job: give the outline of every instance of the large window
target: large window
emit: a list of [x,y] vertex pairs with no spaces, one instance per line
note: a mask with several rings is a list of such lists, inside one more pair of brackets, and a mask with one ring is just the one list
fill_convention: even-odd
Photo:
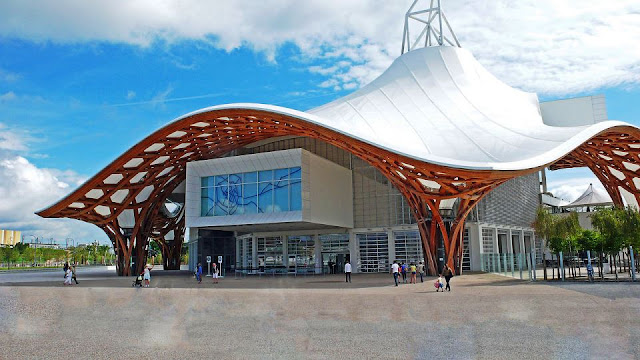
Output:
[[414,263],[416,264],[423,259],[422,245],[419,231],[394,231],[395,257],[396,261],[408,263]]
[[298,211],[302,208],[301,185],[301,167],[288,168],[262,171],[219,175],[201,178],[201,216],[222,216],[244,214],[271,213],[289,211]]
[[[313,236],[300,235],[302,236],[288,236],[288,246],[287,248],[289,259],[288,267],[311,268],[315,267],[315,247]],[[295,258],[295,264],[291,262],[291,258]]]
[[360,250],[360,272],[385,272],[389,270],[389,260],[388,237],[386,232],[381,232],[379,233],[362,233],[356,234]]
[[278,267],[283,265],[283,242],[281,236],[272,236],[270,237],[261,237],[257,238],[257,245],[258,267]]

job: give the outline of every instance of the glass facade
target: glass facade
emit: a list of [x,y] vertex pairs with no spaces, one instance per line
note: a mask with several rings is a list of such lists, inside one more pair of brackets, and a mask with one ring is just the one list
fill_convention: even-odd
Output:
[[[289,259],[288,264],[289,267],[304,268],[314,268],[316,260],[315,255],[315,246],[313,237],[308,235],[302,235],[300,236],[288,236],[287,249]],[[294,263],[291,263],[293,259]]]
[[269,237],[257,237],[257,245],[258,267],[262,269],[272,267],[283,267],[283,241],[281,236],[271,236]]
[[389,251],[388,236],[386,232],[374,232],[370,233],[359,233],[355,235],[358,242],[360,251],[360,262],[359,267],[360,272],[384,272],[389,271]]
[[301,167],[289,168],[252,172],[218,175],[201,178],[201,216],[223,216],[245,214],[270,213],[301,210],[302,204]]
[[393,231],[395,250],[395,260],[401,262],[418,264],[424,258],[422,249],[422,245],[419,231],[410,231]]

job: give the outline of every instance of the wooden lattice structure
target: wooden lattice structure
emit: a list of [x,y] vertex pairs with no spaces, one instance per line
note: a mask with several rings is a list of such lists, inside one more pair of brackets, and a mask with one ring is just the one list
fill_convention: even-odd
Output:
[[[147,255],[147,246],[150,239],[159,240],[165,260],[179,258],[185,226],[183,208],[178,216],[168,217],[161,209],[168,197],[176,187],[185,180],[187,162],[220,157],[231,151],[261,140],[288,135],[303,136],[321,140],[350,152],[374,166],[398,188],[408,201],[417,220],[430,273],[436,273],[437,232],[443,238],[447,265],[459,269],[465,219],[475,204],[494,188],[512,178],[540,170],[541,167],[516,171],[485,171],[458,169],[432,164],[403,156],[295,117],[264,111],[241,109],[209,110],[185,117],[162,128],[138,143],[75,191],[54,205],[38,213],[42,217],[68,217],[92,223],[105,230],[117,250],[119,274],[126,275],[141,271]],[[610,130],[593,138],[551,165],[551,169],[584,166],[589,166],[603,183],[617,204],[622,204],[618,186],[637,195],[636,172],[639,168],[640,134],[637,129],[630,127]],[[454,219],[448,226],[438,212],[440,200],[458,197]],[[125,211],[132,212],[135,220],[134,227],[124,229],[119,225],[118,218]],[[136,270],[129,268],[131,256],[136,256]],[[168,232],[174,230],[174,241],[164,241]]]

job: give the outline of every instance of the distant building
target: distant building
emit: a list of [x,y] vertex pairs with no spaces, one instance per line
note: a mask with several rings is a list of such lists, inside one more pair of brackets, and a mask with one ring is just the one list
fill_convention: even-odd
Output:
[[14,246],[15,244],[20,242],[21,238],[21,233],[20,231],[10,230],[0,230],[0,247]]

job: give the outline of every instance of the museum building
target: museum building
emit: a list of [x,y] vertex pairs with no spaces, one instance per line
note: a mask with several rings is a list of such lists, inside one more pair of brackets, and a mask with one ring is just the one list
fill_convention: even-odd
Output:
[[[387,272],[392,262],[425,262],[429,274],[437,274],[446,263],[457,272],[505,270],[541,262],[542,249],[531,227],[541,199],[548,198],[544,171],[587,166],[600,179],[615,205],[638,205],[640,135],[639,128],[626,123],[608,120],[604,96],[591,96],[540,103],[536,94],[512,88],[488,72],[469,51],[463,49],[439,7],[418,8],[415,0],[406,15],[401,55],[378,78],[350,94],[319,107],[305,111],[265,104],[241,103],[212,106],[183,115],[147,136],[70,194],[37,214],[44,217],[68,217],[92,223],[104,230],[116,249],[118,275],[140,273],[148,256],[149,240],[160,244],[165,269],[178,269],[183,242],[188,245],[190,269],[209,258],[220,260],[225,273],[257,274],[268,273],[316,274],[342,271],[346,261],[350,261],[355,272]],[[410,22],[419,18],[423,29],[416,38],[409,38]]]

